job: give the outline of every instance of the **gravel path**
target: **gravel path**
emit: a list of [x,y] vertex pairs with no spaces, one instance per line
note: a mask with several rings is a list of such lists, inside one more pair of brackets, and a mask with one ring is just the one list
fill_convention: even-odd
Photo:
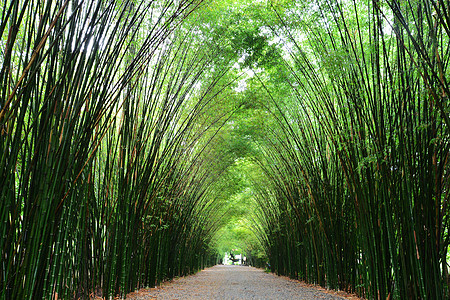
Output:
[[267,273],[260,269],[242,266],[227,266],[219,265],[214,267],[206,269],[194,275],[176,279],[171,282],[163,284],[160,288],[145,290],[131,294],[127,298],[139,300],[145,300],[156,299],[160,300],[167,299],[239,299],[322,299],[329,300],[346,299],[338,296],[333,292],[326,292],[317,288],[292,280]]

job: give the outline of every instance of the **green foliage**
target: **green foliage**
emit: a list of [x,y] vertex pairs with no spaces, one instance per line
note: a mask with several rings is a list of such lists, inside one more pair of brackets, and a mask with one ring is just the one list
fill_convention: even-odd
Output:
[[218,261],[223,253],[236,249],[260,267],[269,259],[272,271],[327,287],[356,293],[369,299],[445,299],[449,297],[448,251],[450,244],[448,155],[449,151],[449,6],[443,2],[430,0],[380,1],[303,1],[281,0],[255,1],[112,1],[68,2],[7,0],[0,6],[0,202],[0,266],[0,299],[85,298],[95,292],[104,297],[123,296],[134,289],[193,272]]
[[308,19],[277,7],[272,8],[283,28],[271,27],[292,42],[284,64],[291,74],[285,80],[291,83],[292,97],[282,92],[268,82],[263,86],[271,96],[277,110],[274,115],[280,124],[262,147],[264,154],[258,160],[268,179],[258,184],[259,226],[273,271],[330,287],[353,291],[368,298],[443,299],[449,296],[447,257],[448,245],[448,199],[443,191],[448,189],[447,163],[448,133],[447,110],[443,104],[447,99],[448,82],[445,78],[447,71],[449,33],[442,26],[448,7],[439,6],[433,1],[390,1],[335,1],[318,1],[316,7],[302,7],[316,12]]
[[265,253],[253,227],[254,212],[256,208],[256,204],[253,198],[254,194],[250,180],[256,175],[252,173],[259,171],[258,168],[245,158],[239,158],[229,167],[227,171],[229,175],[224,177],[226,184],[221,187],[221,193],[224,197],[222,203],[224,214],[221,227],[216,233],[212,241],[214,247],[222,257],[227,253],[233,252],[236,254],[240,253],[247,256],[249,264],[257,265],[261,263],[266,257]]
[[105,6],[104,1],[54,3],[50,1],[8,1],[4,4],[10,13],[3,12],[0,35],[5,51],[1,62],[0,141],[0,194],[1,250],[0,299],[17,299],[87,298],[94,293],[106,297],[121,295],[140,287],[151,286],[172,277],[190,273],[216,262],[208,246],[215,228],[217,205],[207,197],[215,170],[208,170],[203,147],[196,147],[205,132],[192,124],[215,97],[211,92],[218,81],[219,75],[203,73],[214,56],[208,49],[190,47],[197,41],[180,24],[199,3],[193,1],[176,4],[165,1],[115,1]]

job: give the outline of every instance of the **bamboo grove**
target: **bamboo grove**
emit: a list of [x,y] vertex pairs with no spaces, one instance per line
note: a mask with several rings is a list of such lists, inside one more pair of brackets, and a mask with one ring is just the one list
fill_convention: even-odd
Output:
[[[0,299],[71,299],[124,297],[130,291],[194,272],[218,262],[217,234],[232,227],[229,220],[251,219],[254,236],[247,241],[257,254],[262,246],[272,271],[326,287],[355,293],[369,299],[446,299],[450,296],[449,257],[449,114],[450,2],[446,0],[275,0],[261,1],[209,0],[113,0],[4,0],[0,2]],[[254,260],[263,265],[263,254]]]
[[255,183],[259,190],[257,200],[260,205],[257,228],[267,251],[272,271],[329,287],[353,292],[370,299],[446,299],[450,296],[448,271],[449,223],[448,173],[449,135],[448,99],[449,91],[449,39],[450,3],[446,1],[376,1],[316,1],[308,16],[292,13],[293,9],[282,10],[281,6],[271,5],[279,25],[267,25],[292,48],[282,58],[290,91],[283,105],[279,103],[276,89],[260,78],[261,86],[272,98],[273,114],[280,126],[272,131],[268,142],[262,145],[263,156],[254,160],[266,173],[266,180]]
[[219,211],[215,202],[208,200],[217,172],[206,167],[213,159],[201,154],[206,151],[213,121],[202,127],[194,124],[194,120],[201,119],[205,109],[215,97],[213,93],[223,71],[205,72],[216,56],[213,49],[199,47],[194,27],[179,26],[202,2],[194,1],[29,1],[2,1],[0,31],[2,53],[1,57],[0,144],[1,252],[0,299],[64,299],[124,295],[140,287],[153,286],[165,279],[194,272],[216,261],[207,245],[215,229]]

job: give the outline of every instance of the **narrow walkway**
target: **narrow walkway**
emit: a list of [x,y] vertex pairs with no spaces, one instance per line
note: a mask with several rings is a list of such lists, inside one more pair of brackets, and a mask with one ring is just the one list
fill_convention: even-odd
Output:
[[341,299],[347,299],[336,295],[336,292],[326,292],[299,282],[267,273],[260,269],[242,266],[227,266],[219,265],[202,271],[194,275],[177,279],[165,284],[159,288],[144,290],[137,293],[130,294],[127,299],[145,300],[156,299],[160,300],[167,299],[228,299],[303,299],[307,300],[318,299],[334,300]]

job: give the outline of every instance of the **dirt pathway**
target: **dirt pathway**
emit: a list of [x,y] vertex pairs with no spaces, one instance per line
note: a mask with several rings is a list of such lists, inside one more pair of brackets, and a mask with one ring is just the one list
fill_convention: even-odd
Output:
[[327,300],[348,299],[348,297],[340,297],[337,292],[327,291],[292,280],[267,273],[260,269],[242,266],[227,266],[219,265],[202,271],[194,275],[177,279],[165,284],[159,288],[144,290],[129,295],[130,299],[142,300],[159,299],[157,300],[170,299],[257,299],[323,299]]

